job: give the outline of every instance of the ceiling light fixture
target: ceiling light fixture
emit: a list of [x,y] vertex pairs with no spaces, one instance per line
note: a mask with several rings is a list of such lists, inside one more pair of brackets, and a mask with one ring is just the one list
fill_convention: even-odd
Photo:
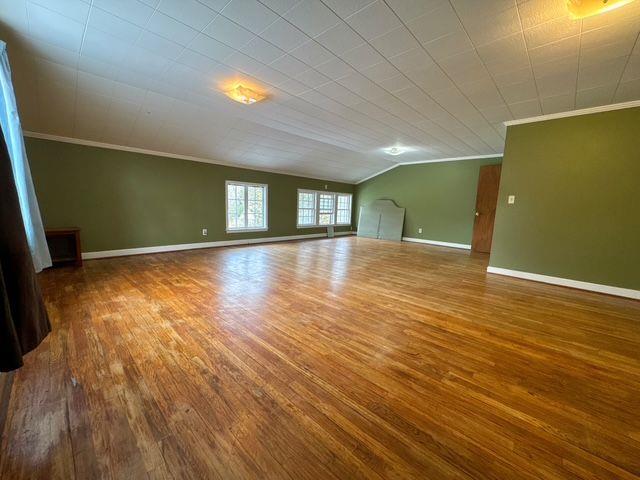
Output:
[[604,13],[621,7],[630,3],[635,0],[568,0],[567,6],[571,16],[574,19],[580,19]]
[[413,150],[413,149],[409,147],[397,146],[392,146],[394,147],[389,147],[382,149],[384,152],[390,155],[395,156],[408,152]]
[[233,100],[247,105],[256,103],[266,98],[266,95],[260,93],[247,87],[246,87],[239,84],[232,89],[225,92],[226,95]]

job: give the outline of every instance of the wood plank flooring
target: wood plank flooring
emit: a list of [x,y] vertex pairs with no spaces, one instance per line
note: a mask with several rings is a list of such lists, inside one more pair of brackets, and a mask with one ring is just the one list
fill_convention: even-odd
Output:
[[0,450],[0,479],[182,478],[296,479],[635,479],[640,478],[640,302],[486,274],[487,256],[446,248],[347,237],[234,248],[225,248],[90,261],[81,269],[65,268],[45,272],[41,278],[54,331],[16,375]]

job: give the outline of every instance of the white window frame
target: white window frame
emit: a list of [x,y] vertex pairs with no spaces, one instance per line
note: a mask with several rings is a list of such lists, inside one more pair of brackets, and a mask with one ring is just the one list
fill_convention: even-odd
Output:
[[[350,226],[352,218],[353,198],[353,194],[344,192],[332,192],[321,190],[299,189],[298,188],[296,202],[297,202],[296,217],[297,229],[312,228],[322,228],[330,226]],[[299,193],[310,193],[314,194],[315,208],[315,219],[314,224],[305,225],[301,225],[298,223],[300,206],[299,202],[300,198]],[[319,218],[320,194],[331,195],[333,196],[333,209],[332,222],[329,224],[319,224]],[[349,217],[350,219],[348,223],[337,223],[337,216],[338,196],[346,196],[350,197],[350,205],[351,209]]]
[[[268,231],[268,185],[259,183],[228,180],[225,183],[225,211],[226,233],[244,233]],[[263,200],[264,198],[264,227],[258,228],[251,227],[231,228],[229,226],[228,197],[230,185],[240,185],[245,187],[244,203],[245,225],[248,225],[248,187],[260,187],[264,189]]]
[[[335,194],[335,225],[340,226],[351,225],[353,209],[353,195],[351,194],[339,192]],[[338,223],[338,199],[341,195],[349,198],[349,222],[345,223]]]

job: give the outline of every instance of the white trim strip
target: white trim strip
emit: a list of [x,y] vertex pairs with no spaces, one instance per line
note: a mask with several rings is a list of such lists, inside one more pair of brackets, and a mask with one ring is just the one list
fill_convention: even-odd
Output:
[[456,243],[446,242],[431,240],[416,238],[406,237],[402,237],[402,241],[416,243],[420,243],[453,248],[469,250],[471,249],[471,245],[467,244]]
[[640,290],[635,290],[612,286],[592,283],[581,281],[532,273],[506,269],[497,267],[487,266],[487,272],[490,273],[513,277],[539,282],[567,287],[590,291],[640,300]]
[[317,180],[334,182],[346,184],[355,184],[352,182],[327,178],[313,177],[298,173],[247,166],[226,162],[187,155],[183,155],[140,148],[94,141],[41,133],[30,131],[22,131],[25,137],[35,138],[100,148],[130,152],[157,156],[198,162],[224,166],[253,171],[258,171],[285,175]]
[[481,155],[476,156],[454,157],[425,160],[402,162],[397,163],[394,165],[378,172],[363,179],[355,183],[360,184],[370,179],[394,169],[397,167],[405,165],[411,165],[432,163],[451,162],[455,161],[476,160],[494,158],[502,158],[504,153],[495,153],[497,154]]
[[[86,260],[124,256],[148,254],[208,248],[265,243],[297,240],[319,238],[327,238],[327,233],[319,233],[315,234],[295,235],[288,236],[230,240],[171,245],[132,248],[102,251],[82,252],[82,258]],[[351,235],[354,232],[348,231],[346,232],[335,232],[334,236]]]
[[531,123],[576,116],[592,114],[629,108],[640,107],[640,99],[632,101],[588,108],[555,113],[503,122],[505,126],[510,126]]

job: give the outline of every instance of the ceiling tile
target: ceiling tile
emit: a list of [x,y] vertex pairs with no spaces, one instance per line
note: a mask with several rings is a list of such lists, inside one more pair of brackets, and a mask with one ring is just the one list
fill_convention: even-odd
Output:
[[271,67],[291,77],[295,77],[309,68],[306,65],[290,55],[284,55],[276,60],[270,64]]
[[91,13],[88,24],[88,28],[94,28],[107,33],[127,42],[135,43],[142,33],[142,28],[135,24],[122,19],[108,12],[95,7]]
[[289,52],[290,54],[299,60],[313,67],[326,62],[334,58],[334,55],[321,45],[314,40],[310,40]]
[[137,43],[137,45],[158,55],[170,59],[174,59],[178,57],[185,47],[151,32],[145,31],[141,36]]
[[357,70],[362,70],[382,61],[383,57],[375,51],[372,47],[367,44],[363,44],[342,54],[341,57],[344,61]]
[[378,0],[350,16],[346,18],[347,23],[366,40],[370,40],[401,26],[401,22],[391,9],[382,0]]
[[200,31],[217,16],[217,12],[214,11],[196,0],[162,0],[158,6],[158,10],[163,13],[188,26]]
[[81,0],[29,0],[32,2],[69,18],[81,23],[86,23],[90,7],[89,3],[87,3]]
[[348,75],[356,71],[345,62],[338,58],[334,58],[326,62],[315,67],[319,71],[330,78],[336,80],[340,78]]
[[575,96],[572,94],[563,94],[556,96],[543,98],[541,99],[543,114],[549,114],[568,111],[575,108]]
[[567,9],[566,2],[559,0],[518,0],[517,5],[519,10],[523,28],[527,29],[561,17],[567,18]]
[[323,3],[326,5],[339,16],[342,18],[346,18],[356,12],[364,8],[368,5],[375,2],[377,0],[323,0]]
[[461,30],[456,30],[456,31],[432,41],[424,44],[424,46],[427,51],[436,61],[444,59],[448,57],[472,50],[473,46],[469,40],[465,32]]
[[[473,9],[472,13],[461,16],[463,24],[472,41],[477,45],[482,45],[499,39],[512,34],[520,32],[521,27],[517,8],[513,2],[508,2],[509,7],[490,12]],[[476,2],[475,3],[484,5],[484,2]]]
[[340,23],[315,38],[316,40],[331,52],[336,55],[340,55],[349,50],[363,44],[364,42],[349,26],[343,23]]
[[636,79],[629,81],[620,83],[617,88],[613,101],[615,103],[628,101],[632,101],[640,99],[640,79]]
[[528,29],[524,30],[524,34],[528,48],[534,48],[542,45],[560,40],[564,38],[576,35],[580,33],[580,23],[564,16]]
[[27,8],[30,34],[52,44],[74,51],[79,51],[82,40],[85,25],[34,3],[27,3]]
[[370,41],[371,45],[381,54],[388,58],[395,56],[415,48],[420,48],[419,44],[413,36],[404,26],[400,26],[382,35],[375,38]]
[[412,20],[407,23],[408,27],[421,43],[426,43],[456,32],[462,32],[462,26],[457,15],[449,2],[444,2],[433,11]]
[[386,0],[386,2],[391,8],[405,23],[431,12],[444,4],[448,0]]
[[268,42],[259,37],[256,37],[245,46],[241,50],[242,52],[257,60],[261,61],[262,63],[269,64],[286,53],[283,50]]
[[287,52],[300,46],[309,40],[309,37],[285,20],[281,18],[274,23],[261,33],[260,36]]
[[477,47],[477,52],[493,76],[527,67],[529,67],[529,60],[526,46],[521,34],[514,34],[488,44]]
[[581,66],[578,75],[577,89],[582,90],[609,85],[616,85],[621,77],[627,64],[628,56],[611,59],[595,65]]
[[258,34],[264,30],[281,17],[256,0],[233,0],[222,10],[222,14],[227,18],[246,28],[254,33]]
[[199,34],[189,45],[189,49],[190,49],[201,54],[218,61],[222,61],[233,53],[235,52],[235,50],[221,42],[203,34]]
[[302,0],[284,15],[284,18],[311,37],[318,35],[327,30],[340,23],[340,18],[336,15],[319,0]]
[[106,11],[139,26],[144,26],[147,22],[155,10],[148,5],[147,5],[137,0],[93,0],[93,6]]
[[511,104],[509,104],[509,108],[515,118],[526,118],[541,115],[542,113],[539,102],[537,99],[528,101]]
[[239,50],[255,37],[255,34],[234,22],[219,14],[203,31],[206,35]]
[[196,30],[158,11],[156,11],[147,24],[146,29],[154,33],[181,45],[188,45],[191,40],[199,33]]
[[576,95],[575,108],[581,109],[584,108],[589,108],[612,103],[617,84],[611,84],[578,91]]

